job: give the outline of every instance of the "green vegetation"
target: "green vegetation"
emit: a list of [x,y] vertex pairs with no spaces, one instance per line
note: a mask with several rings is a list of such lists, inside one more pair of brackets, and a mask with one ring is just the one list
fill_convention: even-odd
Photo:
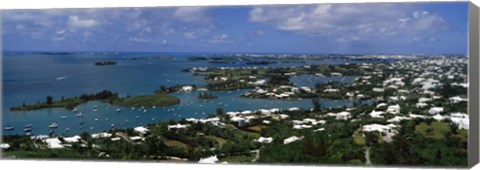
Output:
[[162,106],[167,106],[174,105],[180,103],[179,99],[175,97],[165,93],[163,93],[151,95],[138,96],[122,98],[119,98],[112,100],[112,104],[122,106],[134,107],[138,107],[145,106],[143,107]]
[[438,122],[434,121],[436,122],[431,122],[430,125],[425,122],[423,122],[415,127],[415,132],[418,133],[419,133],[426,137],[437,139],[445,139],[446,134],[450,132],[451,130],[448,124],[444,122]]
[[123,98],[118,97],[118,94],[107,90],[102,91],[94,94],[84,94],[78,97],[67,98],[63,98],[63,96],[60,100],[56,100],[51,96],[47,96],[46,102],[42,103],[30,104],[28,105],[24,103],[20,106],[10,108],[10,111],[25,111],[42,109],[47,108],[64,108],[70,110],[74,109],[75,106],[85,103],[89,101],[98,100],[112,104],[121,106],[138,107],[145,106],[143,107],[160,106],[165,106],[174,105],[180,103],[179,99],[167,93],[157,93],[152,95],[136,96],[130,96]]

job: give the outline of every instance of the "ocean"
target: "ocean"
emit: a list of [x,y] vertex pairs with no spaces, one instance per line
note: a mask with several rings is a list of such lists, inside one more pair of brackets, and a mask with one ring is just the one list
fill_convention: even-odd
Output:
[[[134,108],[112,106],[98,101],[89,102],[78,106],[78,110],[84,112],[81,117],[70,111],[59,108],[20,112],[10,112],[8,108],[20,105],[24,102],[29,103],[43,102],[49,94],[55,98],[78,96],[85,93],[94,93],[104,90],[110,90],[117,93],[121,96],[151,94],[161,86],[186,85],[206,85],[201,76],[194,76],[189,72],[182,72],[182,70],[194,67],[246,67],[242,64],[214,64],[203,61],[187,61],[188,56],[202,56],[207,54],[195,53],[132,53],[109,53],[103,54],[91,53],[46,54],[24,53],[20,54],[6,53],[2,56],[3,88],[2,129],[4,135],[15,134],[24,134],[24,125],[32,125],[31,135],[46,135],[52,132],[61,135],[76,135],[84,132],[95,133],[105,131],[113,128],[131,128],[170,119],[178,120],[184,118],[201,118],[215,113],[216,108],[221,108],[225,111],[250,110],[275,108],[286,109],[292,107],[296,107],[308,109],[312,107],[310,99],[302,100],[281,100],[241,98],[239,95],[249,90],[237,90],[225,92],[210,92],[220,97],[213,100],[201,100],[196,98],[199,92],[179,92],[172,94],[181,99],[181,104],[167,107],[146,108],[147,112]],[[352,105],[353,101],[347,100],[333,100],[323,99],[323,107],[339,107]],[[326,79],[312,80],[308,77],[292,78],[292,82],[299,85],[311,86],[318,82],[326,82]],[[314,60],[305,62],[308,64],[341,64],[347,62],[339,60]],[[131,59],[138,57],[155,57],[158,56],[166,56],[175,57],[175,60]],[[93,63],[104,60],[112,60],[118,63],[113,66],[95,66]],[[286,64],[271,64],[266,67],[297,66],[306,65],[304,63],[290,63]],[[59,124],[57,129],[52,129],[47,126],[53,123]],[[3,130],[7,126],[15,127],[13,130]],[[348,82],[354,79],[346,77],[344,81]],[[301,83],[306,82],[305,78],[309,78],[309,83]],[[116,109],[122,109],[118,113]]]

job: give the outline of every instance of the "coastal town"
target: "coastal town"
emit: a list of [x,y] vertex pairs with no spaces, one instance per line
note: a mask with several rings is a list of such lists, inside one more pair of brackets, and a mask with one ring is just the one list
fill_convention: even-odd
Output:
[[[171,105],[177,105],[183,102],[170,94],[202,91],[196,98],[200,100],[215,100],[219,97],[213,92],[247,90],[239,96],[246,99],[301,101],[311,103],[311,107],[269,108],[246,110],[225,110],[219,107],[209,113],[203,118],[183,118],[176,120],[161,120],[157,123],[127,128],[114,128],[96,133],[84,133],[72,136],[52,134],[30,136],[22,135],[4,135],[1,146],[4,158],[52,158],[75,159],[130,160],[143,160],[167,162],[187,162],[232,164],[243,163],[314,163],[360,165],[437,165],[457,167],[467,165],[467,146],[469,123],[467,91],[468,87],[467,64],[468,58],[461,55],[344,55],[339,57],[351,62],[339,64],[306,64],[299,66],[268,67],[271,62],[252,62],[243,67],[193,67],[183,71],[202,78],[207,85],[181,85],[170,87],[162,86],[150,96],[135,96],[121,97],[109,91],[88,95],[37,104],[26,104],[10,109],[21,111],[61,107],[77,113],[76,106],[89,101],[101,101],[117,106],[130,107],[134,110]],[[291,63],[298,60],[316,58],[312,56],[252,55],[239,56],[231,55],[223,57],[257,58],[264,59],[273,58]],[[291,79],[305,75],[327,81],[309,86],[297,86]],[[326,107],[323,100],[351,100],[353,104],[337,107]],[[67,106],[61,104],[71,100],[76,102]],[[352,81],[337,81],[347,79]]]

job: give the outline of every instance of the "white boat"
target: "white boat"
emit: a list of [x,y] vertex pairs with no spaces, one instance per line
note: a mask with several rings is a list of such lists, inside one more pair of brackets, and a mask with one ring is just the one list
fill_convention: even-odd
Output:
[[55,123],[51,123],[53,124],[49,125],[49,128],[57,128],[58,126],[59,125]]
[[76,117],[83,117],[83,114],[82,113],[78,113],[77,115],[76,113]]
[[122,110],[120,109],[116,109],[117,112],[120,112]]
[[31,128],[32,126],[32,124],[29,124],[25,125],[25,128]]
[[32,128],[26,128],[25,127],[24,132],[28,132],[32,131]]
[[92,111],[96,112],[99,110],[95,109]]
[[66,117],[68,116],[62,116],[59,118],[64,119],[68,118]]
[[3,129],[5,130],[13,130],[14,128],[15,127],[8,126]]
[[78,110],[79,109],[75,108],[71,111],[73,112],[77,112]]
[[65,131],[68,132],[71,130],[68,128],[66,128]]

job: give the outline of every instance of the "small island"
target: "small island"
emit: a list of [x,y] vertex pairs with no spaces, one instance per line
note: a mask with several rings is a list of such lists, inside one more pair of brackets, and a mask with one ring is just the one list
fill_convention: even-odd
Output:
[[104,60],[106,61],[95,62],[95,65],[98,66],[112,65],[116,65],[116,62],[112,61]]
[[197,99],[215,99],[219,97],[213,94],[207,93],[200,93],[197,97]]
[[167,106],[179,104],[181,100],[167,93],[157,93],[150,95],[119,97],[118,94],[107,90],[102,91],[94,94],[84,94],[78,97],[78,96],[67,98],[62,97],[60,100],[56,100],[51,96],[47,96],[45,102],[39,102],[32,104],[26,104],[24,103],[20,106],[10,108],[10,111],[26,111],[43,109],[48,108],[63,108],[69,110],[74,110],[76,106],[87,102],[96,100],[119,106],[134,107],[138,107],[142,106],[146,107],[159,106]]

